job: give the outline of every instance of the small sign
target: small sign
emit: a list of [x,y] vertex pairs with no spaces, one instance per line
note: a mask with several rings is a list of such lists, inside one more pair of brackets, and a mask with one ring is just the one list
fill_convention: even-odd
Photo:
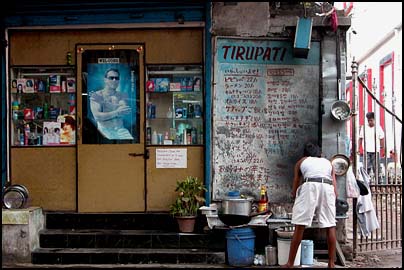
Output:
[[98,58],[98,64],[112,64],[116,63],[115,64],[119,63],[119,58]]
[[178,148],[176,149],[156,149],[156,168],[187,168],[187,149]]

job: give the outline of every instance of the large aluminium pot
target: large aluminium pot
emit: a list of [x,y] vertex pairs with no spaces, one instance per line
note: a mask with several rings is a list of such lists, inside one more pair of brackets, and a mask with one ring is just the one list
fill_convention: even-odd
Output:
[[218,214],[219,218],[225,225],[230,226],[237,226],[247,224],[249,223],[252,217],[263,214],[268,213],[268,211],[264,212],[257,213],[251,214],[253,206],[253,198],[227,198],[222,200],[222,205],[220,209]]
[[252,211],[252,207],[253,199],[247,198],[228,198],[222,200],[221,212],[222,214],[243,215],[249,216]]

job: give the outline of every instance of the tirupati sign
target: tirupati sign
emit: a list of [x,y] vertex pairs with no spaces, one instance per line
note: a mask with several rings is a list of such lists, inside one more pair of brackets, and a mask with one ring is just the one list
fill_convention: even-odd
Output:
[[264,184],[268,187],[268,194],[272,201],[288,201],[292,183],[294,163],[301,157],[303,144],[306,140],[318,141],[319,101],[319,86],[320,44],[313,41],[307,59],[293,58],[293,41],[278,41],[258,39],[217,38],[214,72],[213,107],[213,200],[222,199],[229,190],[238,190],[244,193],[258,195],[260,186]]

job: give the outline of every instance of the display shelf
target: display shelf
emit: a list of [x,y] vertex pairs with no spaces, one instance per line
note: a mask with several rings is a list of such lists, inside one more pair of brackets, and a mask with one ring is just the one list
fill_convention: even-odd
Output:
[[146,73],[147,78],[146,87],[146,123],[147,129],[146,136],[146,141],[147,145],[158,145],[162,144],[179,145],[203,145],[203,105],[202,66],[194,65],[153,65],[147,66]]
[[56,146],[75,145],[75,136],[76,122],[75,118],[76,110],[76,85],[75,70],[73,66],[12,66],[10,69],[10,83],[9,87],[11,108],[10,117],[11,118],[10,125],[11,146]]

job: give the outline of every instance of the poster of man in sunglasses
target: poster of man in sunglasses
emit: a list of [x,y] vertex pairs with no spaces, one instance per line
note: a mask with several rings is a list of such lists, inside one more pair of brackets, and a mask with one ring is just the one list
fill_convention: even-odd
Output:
[[[113,140],[134,140],[133,136],[127,127],[132,126],[133,118],[133,114],[130,99],[128,95],[130,88],[130,71],[128,66],[123,64],[92,64],[92,67],[89,67],[88,74],[89,79],[88,83],[89,95],[89,114],[93,115],[89,118],[94,120],[98,130],[106,139]],[[92,91],[90,89],[100,89]]]

